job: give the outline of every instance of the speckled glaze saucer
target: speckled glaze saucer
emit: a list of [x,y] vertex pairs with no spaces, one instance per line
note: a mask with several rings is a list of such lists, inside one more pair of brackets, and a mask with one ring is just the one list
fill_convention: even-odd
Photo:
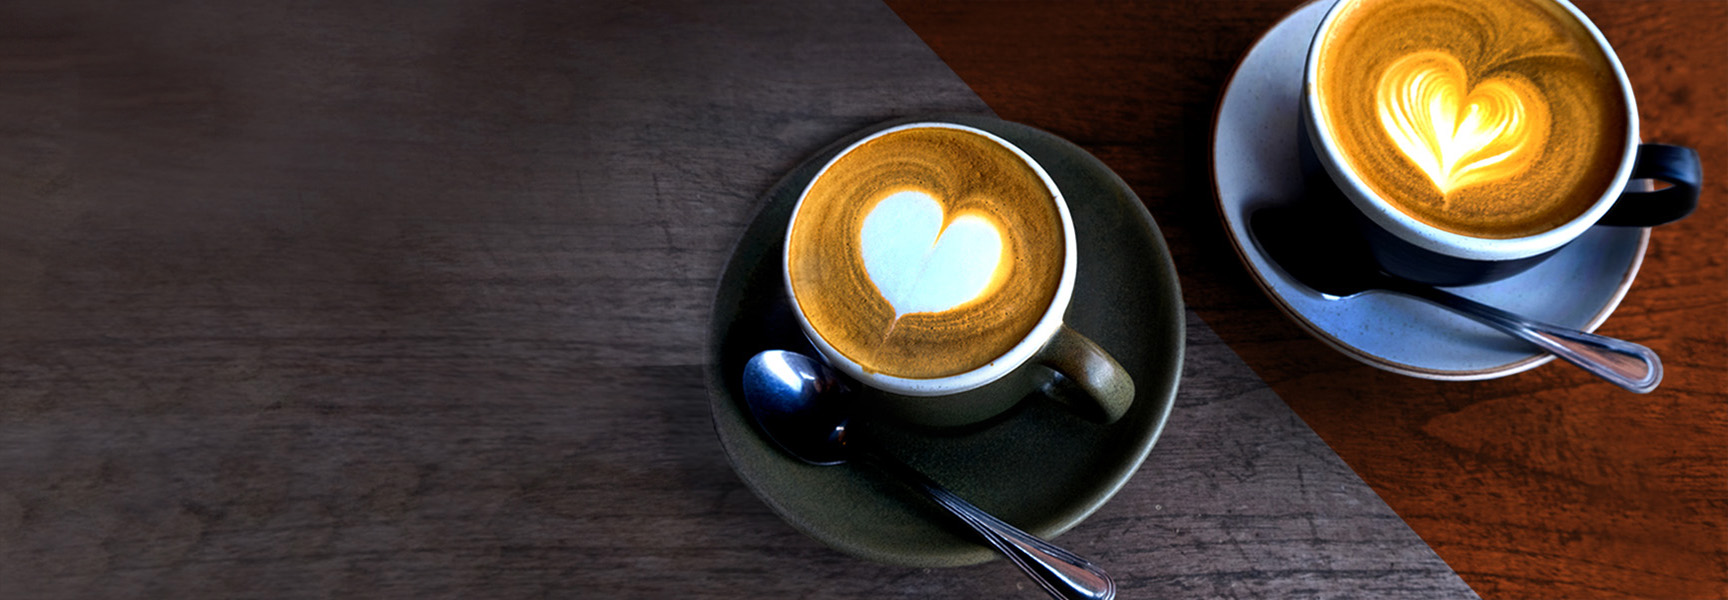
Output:
[[800,332],[786,298],[779,259],[790,214],[799,192],[836,151],[876,130],[911,121],[948,121],[987,130],[1018,146],[1046,169],[1066,197],[1079,235],[1076,289],[1064,322],[1104,347],[1133,376],[1138,394],[1127,414],[1113,425],[1099,425],[1074,415],[1045,399],[1031,397],[990,421],[956,430],[925,429],[878,420],[855,424],[895,456],[1002,519],[1038,536],[1054,537],[1082,521],[1116,493],[1147,457],[1172,408],[1184,351],[1183,306],[1173,263],[1157,225],[1127,185],[1096,158],[1070,143],[1046,132],[988,117],[943,115],[881,123],[836,142],[794,169],[765,195],[764,205],[735,250],[722,277],[715,303],[707,349],[707,379],[714,425],[728,460],[748,488],[795,528],[840,551],[879,562],[924,567],[967,565],[991,560],[996,554],[930,502],[868,465],[810,466],[778,451],[753,429],[739,397],[743,365],[755,352],[782,348],[817,356]]
[[[1470,380],[1503,377],[1552,361],[1553,356],[1474,321],[1419,300],[1391,293],[1371,292],[1341,300],[1329,300],[1291,278],[1267,258],[1249,236],[1248,216],[1263,207],[1295,202],[1303,192],[1299,141],[1301,76],[1311,38],[1332,1],[1321,0],[1301,6],[1262,36],[1244,57],[1227,84],[1216,115],[1212,160],[1218,207],[1234,246],[1255,280],[1282,311],[1317,338],[1357,360],[1382,369],[1427,379]],[[1649,229],[1596,227],[1532,270],[1495,283],[1449,288],[1460,295],[1538,320],[1592,332],[1607,319],[1628,290],[1640,266],[1649,237]]]

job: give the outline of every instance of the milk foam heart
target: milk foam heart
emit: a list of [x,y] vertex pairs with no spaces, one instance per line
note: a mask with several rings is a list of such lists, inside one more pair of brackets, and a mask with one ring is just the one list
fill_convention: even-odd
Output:
[[1502,179],[1518,174],[1539,156],[1547,131],[1548,112],[1542,97],[1528,84],[1512,78],[1487,79],[1469,90],[1465,69],[1454,57],[1440,51],[1426,51],[1409,54],[1392,63],[1381,77],[1376,96],[1379,120],[1398,148],[1427,175],[1442,195],[1465,186]]
[[990,285],[1001,262],[1004,243],[997,227],[985,217],[965,213],[947,221],[941,204],[929,195],[915,191],[901,191],[882,199],[866,217],[860,231],[860,247],[864,266],[870,280],[895,311],[896,317],[912,313],[947,311],[979,297]]

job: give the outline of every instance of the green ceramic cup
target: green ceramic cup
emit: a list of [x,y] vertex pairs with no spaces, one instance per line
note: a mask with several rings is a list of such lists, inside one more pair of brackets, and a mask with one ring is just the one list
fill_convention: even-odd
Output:
[[834,156],[805,188],[793,210],[788,237],[809,192],[834,164],[858,147],[885,135],[914,128],[947,128],[980,135],[1016,155],[1041,179],[1060,214],[1065,248],[1061,278],[1055,294],[1030,332],[1003,354],[969,371],[937,378],[906,378],[865,368],[836,349],[812,325],[799,305],[787,267],[789,242],[782,249],[781,264],[792,312],[803,332],[825,362],[866,387],[859,410],[925,426],[948,427],[977,423],[1003,413],[1028,397],[1050,398],[1070,408],[1074,413],[1100,423],[1112,423],[1127,412],[1135,396],[1133,380],[1110,354],[1063,322],[1072,297],[1077,269],[1076,236],[1072,216],[1059,188],[1042,166],[1015,145],[987,131],[955,123],[933,122],[908,123],[884,129],[854,143]]

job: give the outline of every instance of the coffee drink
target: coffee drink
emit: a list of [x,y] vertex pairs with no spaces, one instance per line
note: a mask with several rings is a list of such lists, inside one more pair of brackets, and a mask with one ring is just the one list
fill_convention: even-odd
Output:
[[1610,59],[1585,25],[1551,0],[1346,0],[1328,31],[1318,41],[1312,88],[1319,104],[1319,126],[1327,129],[1348,169],[1391,207],[1433,227],[1469,237],[1503,239],[1539,234],[1576,219],[1612,189],[1616,169],[1625,159],[1630,112]]
[[813,333],[867,372],[912,379],[935,379],[968,372],[996,361],[1028,336],[1049,311],[1064,275],[1066,244],[1063,216],[1047,178],[1004,143],[973,130],[933,125],[888,131],[850,149],[826,167],[807,189],[794,214],[787,238],[786,267],[793,298]]

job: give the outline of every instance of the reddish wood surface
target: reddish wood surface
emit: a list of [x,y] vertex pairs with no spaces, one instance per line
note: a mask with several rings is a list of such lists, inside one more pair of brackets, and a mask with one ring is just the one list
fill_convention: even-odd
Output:
[[1376,371],[1329,349],[1286,321],[1251,282],[1223,237],[1206,172],[1212,113],[1231,68],[1259,35],[1300,2],[1282,0],[1205,3],[890,2],[897,12],[999,115],[1064,134],[1101,157],[1135,188],[1166,232],[1176,257],[1187,301],[1463,578],[1485,597],[1728,597],[1728,385],[1728,264],[1728,1],[1578,2],[1619,51],[1637,94],[1645,139],[1693,146],[1703,155],[1707,181],[1701,209],[1687,221],[1656,230],[1638,281],[1601,333],[1646,344],[1662,355],[1668,371],[1661,389],[1647,396],[1631,395],[1559,362],[1500,380],[1466,383],[1431,382]]

